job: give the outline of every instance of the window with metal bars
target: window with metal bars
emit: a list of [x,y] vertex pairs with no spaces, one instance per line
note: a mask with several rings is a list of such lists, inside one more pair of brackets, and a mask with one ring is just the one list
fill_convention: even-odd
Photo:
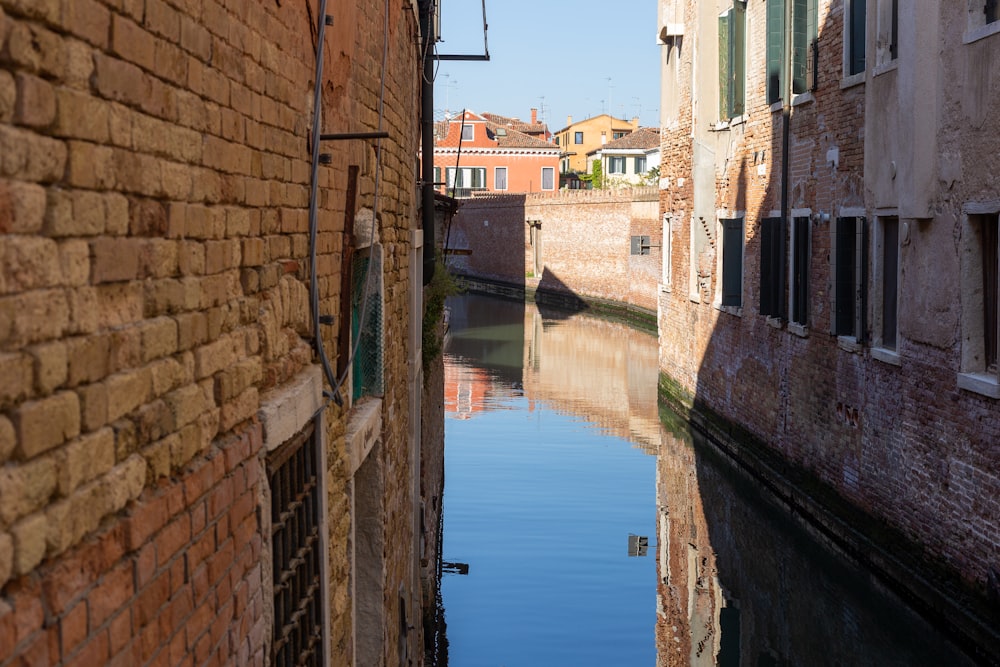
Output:
[[355,254],[352,263],[351,328],[351,344],[354,351],[352,367],[352,398],[356,400],[363,396],[377,396],[383,394],[383,316],[382,309],[380,248],[376,246]]
[[272,664],[278,667],[323,665],[325,645],[323,637],[324,620],[320,509],[321,490],[318,459],[319,444],[314,425],[310,423],[299,434],[267,456],[267,470],[271,494],[271,533],[274,615],[272,649]]

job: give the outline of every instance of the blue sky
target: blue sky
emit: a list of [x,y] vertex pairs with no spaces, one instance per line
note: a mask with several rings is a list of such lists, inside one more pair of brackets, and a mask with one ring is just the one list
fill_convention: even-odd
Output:
[[[435,116],[440,119],[446,109],[454,113],[464,108],[530,120],[530,108],[537,107],[553,132],[565,126],[568,114],[576,121],[605,112],[629,119],[638,115],[643,126],[658,126],[659,82],[659,51],[655,41],[657,0],[486,0],[490,62],[440,62],[435,81]],[[441,0],[443,41],[438,44],[439,54],[483,54],[482,0]]]

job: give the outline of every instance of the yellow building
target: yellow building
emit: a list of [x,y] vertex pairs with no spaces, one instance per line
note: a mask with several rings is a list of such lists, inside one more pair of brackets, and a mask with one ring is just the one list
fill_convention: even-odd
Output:
[[597,116],[573,123],[571,116],[567,117],[567,126],[554,134],[554,141],[560,148],[560,173],[588,173],[587,153],[597,150],[605,144],[628,135],[639,127],[639,118],[635,117],[630,122],[607,114]]

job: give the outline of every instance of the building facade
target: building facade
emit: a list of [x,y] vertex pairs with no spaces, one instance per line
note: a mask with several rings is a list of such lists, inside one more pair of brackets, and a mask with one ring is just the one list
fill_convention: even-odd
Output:
[[[263,2],[26,3],[0,1],[0,530],[0,664],[133,665],[148,664],[281,664],[290,656],[318,665],[422,664],[421,524],[422,234],[417,213],[421,40],[417,2],[336,3],[330,28],[307,4]],[[329,141],[313,152],[316,80],[322,81],[322,133],[388,131],[389,139]],[[318,77],[316,46],[327,48]]]
[[660,188],[665,260],[659,297],[660,365],[675,400],[735,430],[803,479],[821,506],[857,510],[857,532],[896,546],[902,568],[930,563],[948,573],[940,585],[980,601],[1000,595],[1000,503],[1000,410],[996,360],[997,318],[997,220],[1000,198],[992,173],[1000,162],[995,127],[1000,120],[1000,35],[995,3],[971,0],[906,4],[886,0],[732,1],[660,0],[658,34],[662,52],[661,120],[663,139]]
[[661,154],[660,139],[660,132],[658,128],[641,128],[600,148],[587,154],[589,173],[593,174],[593,165],[595,161],[601,164],[602,187],[616,187],[642,185],[657,185],[659,181],[658,174]]
[[582,174],[589,173],[588,154],[608,143],[623,137],[639,128],[639,118],[634,118],[630,121],[616,118],[608,114],[603,114],[573,123],[571,116],[567,118],[567,126],[556,132],[554,136],[556,145],[560,147],[560,173],[575,173]]
[[505,122],[495,122],[482,115],[467,110],[436,125],[434,153],[435,186],[440,192],[457,197],[467,197],[477,193],[525,193],[554,191],[558,189],[557,173],[559,150],[553,144],[515,129],[511,119],[489,115]]

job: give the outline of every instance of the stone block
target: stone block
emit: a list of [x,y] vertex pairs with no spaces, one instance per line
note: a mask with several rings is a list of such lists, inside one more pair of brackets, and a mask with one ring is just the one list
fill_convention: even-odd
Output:
[[284,443],[302,428],[319,409],[322,403],[322,377],[319,365],[312,365],[299,372],[290,382],[263,395],[260,400],[259,420],[262,424],[264,447],[271,451]]
[[18,455],[24,460],[30,459],[79,435],[81,424],[81,409],[79,397],[73,391],[64,391],[42,399],[24,403],[14,412],[14,421],[18,437]]
[[[62,78],[65,72],[66,58],[63,41],[59,35],[37,24],[22,22],[12,24],[7,36],[6,53],[8,59],[29,72],[42,74],[57,79]],[[52,0],[46,0],[47,4],[52,4]],[[32,5],[37,3],[24,3]]]
[[109,471],[115,464],[116,457],[115,448],[115,433],[111,427],[104,427],[95,432],[83,436],[65,446],[55,454],[58,468],[58,490],[61,495],[68,496],[80,486]]
[[19,519],[43,508],[56,490],[57,482],[57,470],[55,460],[51,457],[43,457],[15,466],[5,466],[0,469],[0,520],[5,525],[10,526]]
[[220,415],[220,428],[224,431],[228,431],[238,424],[251,418],[256,414],[260,404],[258,392],[256,387],[250,387],[235,398],[222,405]]
[[111,42],[112,52],[130,63],[136,64],[148,71],[152,71],[155,67],[155,56],[154,51],[156,39],[136,23],[129,19],[118,14],[114,14],[112,18]]
[[152,387],[151,374],[148,368],[140,368],[119,373],[109,377],[105,382],[108,394],[108,421],[113,421],[129,413],[150,400]]
[[116,177],[113,148],[105,146],[100,146],[86,142],[71,140],[66,145],[68,165],[66,176],[66,183],[71,186],[99,190],[110,189],[116,187]]
[[187,276],[204,274],[206,265],[206,253],[204,244],[196,241],[183,241],[179,243],[178,256],[178,267],[181,274]]
[[36,184],[13,181],[0,180],[0,233],[27,234],[33,234],[39,232],[43,227],[46,211],[46,190],[41,186]]
[[17,84],[18,94],[15,112],[15,120],[20,124],[38,128],[44,128],[50,125],[55,121],[56,113],[56,97],[55,90],[51,84],[43,79],[29,74],[17,74]]
[[262,361],[258,355],[241,361],[230,367],[223,370],[215,376],[215,388],[214,392],[216,400],[221,403],[225,403],[243,392],[250,387],[261,382],[263,374]]
[[109,372],[110,348],[110,337],[103,335],[94,335],[67,339],[68,375],[68,384],[72,386],[99,381],[106,377]]
[[108,423],[108,395],[107,386],[103,382],[86,385],[77,390],[80,399],[81,411],[81,423],[83,428],[88,431],[95,430]]
[[178,339],[177,324],[176,320],[170,317],[161,317],[151,320],[147,320],[140,325],[141,332],[142,360],[146,362],[170,355],[177,351]]
[[168,477],[171,472],[171,460],[172,452],[179,448],[181,435],[174,433],[165,438],[144,447],[140,451],[146,462],[147,484],[151,484],[160,478]]
[[13,542],[14,551],[13,570],[16,575],[24,575],[35,569],[42,561],[46,552],[47,522],[44,514],[39,512],[23,519],[11,527],[10,532]]
[[[0,122],[4,123],[8,123],[13,119],[16,100],[16,84],[13,74],[7,71],[0,71]],[[0,46],[2,46],[3,36],[3,27],[0,25]]]
[[69,324],[69,306],[65,292],[59,288],[54,290],[36,290],[8,297],[0,298],[0,346],[22,347],[34,343],[61,337]]
[[56,136],[83,140],[99,143],[107,143],[110,138],[110,104],[85,92],[67,88],[59,88],[56,92],[56,116],[53,131]]
[[91,242],[92,267],[92,280],[94,284],[109,282],[126,281],[136,280],[139,274],[139,252],[140,244],[139,239],[110,237],[101,237]]
[[10,578],[13,572],[14,554],[14,550],[13,539],[9,533],[4,532],[0,532],[0,587],[3,587]]
[[67,345],[61,341],[39,345],[29,349],[34,362],[35,389],[42,395],[48,395],[66,383],[68,379],[68,362]]
[[108,46],[108,41],[110,32],[111,16],[109,9],[101,3],[94,0],[75,0],[71,2],[62,2],[62,12],[60,24],[71,33],[80,37],[95,46],[104,49]]
[[22,400],[30,395],[32,386],[32,361],[29,355],[18,353],[0,353],[0,406],[9,405]]
[[82,287],[87,286],[91,274],[90,259],[90,245],[82,239],[70,239],[60,242],[57,249],[58,255],[58,265],[62,284],[69,287]]
[[193,422],[208,409],[216,406],[207,400],[202,389],[197,385],[192,384],[180,388],[167,394],[164,398],[174,417],[175,426],[179,428]]
[[62,179],[67,161],[67,146],[63,142],[10,126],[2,125],[0,129],[0,176],[12,177],[34,182],[49,183]]
[[69,335],[82,334],[92,334],[97,331],[100,324],[99,289],[91,287],[80,287],[76,289],[67,291],[67,297],[69,312],[69,321],[64,333]]
[[203,346],[195,350],[195,377],[199,380],[210,376],[235,363],[244,353],[242,341],[239,337],[230,335]]
[[54,240],[33,236],[12,235],[0,238],[0,260],[2,264],[0,271],[0,289],[9,293],[52,287],[62,283],[58,258],[58,248]]
[[16,436],[14,427],[12,423],[7,417],[0,415],[0,464],[5,463],[13,453],[16,446]]

